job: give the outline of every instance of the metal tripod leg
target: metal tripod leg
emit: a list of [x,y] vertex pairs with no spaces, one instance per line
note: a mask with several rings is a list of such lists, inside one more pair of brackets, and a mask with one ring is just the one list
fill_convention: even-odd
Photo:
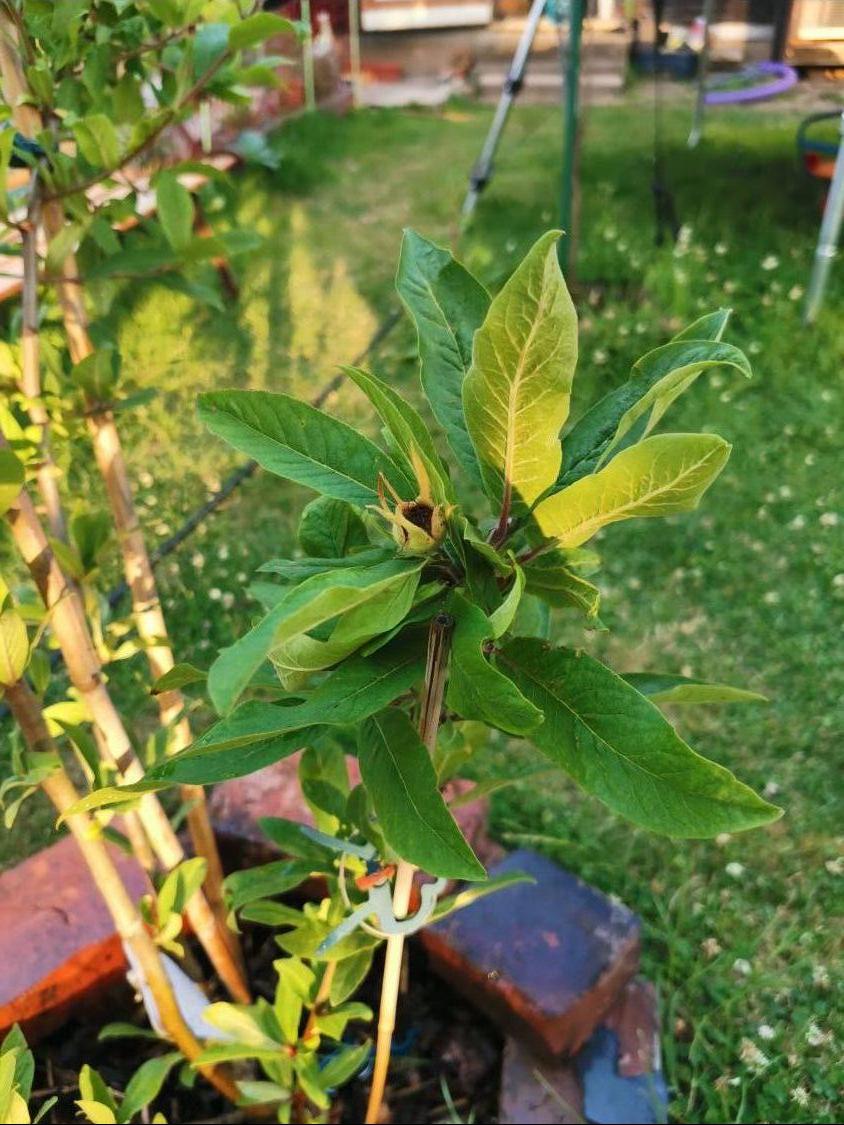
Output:
[[808,286],[804,316],[804,322],[808,324],[813,322],[821,306],[826,285],[833,260],[837,254],[838,242],[844,220],[844,113],[841,115],[841,136],[833,174],[824,211],[812,272]]
[[480,155],[470,174],[469,187],[462,207],[462,216],[464,223],[471,217],[479,197],[491,177],[495,154],[512,105],[521,87],[532,43],[546,4],[546,0],[534,0],[505,81],[495,114]]

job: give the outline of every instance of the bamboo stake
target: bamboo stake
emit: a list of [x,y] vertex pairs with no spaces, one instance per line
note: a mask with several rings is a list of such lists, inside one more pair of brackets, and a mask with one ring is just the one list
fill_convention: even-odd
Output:
[[[378,1125],[389,1067],[402,967],[405,938],[403,934],[394,934],[387,939],[382,984],[374,1068],[365,1121],[367,1125]],[[435,750],[440,721],[453,622],[448,614],[439,614],[432,623],[429,631],[428,654],[424,693],[419,723],[420,736],[431,754]],[[402,860],[398,863],[393,892],[393,911],[396,918],[401,919],[407,915],[416,867]]]
[[[94,822],[86,813],[75,813],[65,818],[121,938],[133,953],[154,1000],[161,1024],[168,1036],[189,1061],[195,1060],[203,1049],[184,1020],[157,948],[128,893]],[[12,685],[4,685],[5,697],[32,754],[58,754],[58,750],[48,731],[38,700],[23,679]],[[41,782],[41,787],[60,814],[66,814],[79,799],[79,795],[63,768],[59,768]],[[235,1103],[239,1100],[239,1091],[232,1079],[219,1068],[204,1066],[199,1068],[204,1077],[223,1095]]]
[[32,421],[40,430],[40,458],[36,473],[37,486],[44,505],[49,527],[54,538],[67,541],[67,530],[58,485],[58,470],[50,451],[49,417],[43,401],[40,374],[40,336],[38,310],[36,241],[39,217],[36,181],[33,187],[32,199],[27,220],[22,232],[22,248],[23,270],[21,344],[22,373],[21,389],[27,400],[27,410]]
[[[146,544],[136,514],[130,480],[113,414],[95,404],[87,422],[98,466],[103,477],[123,557],[125,577],[131,591],[135,623],[144,646],[153,681],[174,667],[174,659]],[[223,979],[240,982],[235,994],[240,1003],[250,999],[238,938],[228,925],[223,890],[223,870],[202,786],[183,786],[180,793],[187,807],[187,822],[195,852],[206,860],[205,893],[213,914],[220,939],[228,954],[218,949],[215,961],[229,960]],[[7,17],[0,15],[0,63],[7,102],[12,107],[16,126],[27,136],[35,137],[43,124],[38,112],[21,101],[27,90],[18,55],[14,30]],[[87,315],[74,254],[69,254],[62,264],[58,292],[71,359],[76,364],[94,351],[88,330]],[[171,691],[157,696],[161,726],[171,731],[167,752],[176,753],[192,743],[191,728],[184,714],[185,702],[181,691]],[[42,222],[49,242],[66,226],[62,205],[55,200],[44,205]]]
[[[82,604],[77,592],[69,585],[50,548],[28,494],[24,488],[6,515],[16,545],[30,572],[45,605],[71,681],[92,717],[99,747],[105,750],[119,777],[126,783],[141,781],[145,773],[105,685],[101,664],[93,644]],[[232,959],[204,893],[200,889],[191,898],[185,909],[191,925],[227,989],[238,1002],[249,1002],[248,991]],[[185,853],[155,793],[148,793],[140,798],[138,814],[157,857],[165,870],[170,870],[185,859]],[[0,434],[0,445],[6,443]]]

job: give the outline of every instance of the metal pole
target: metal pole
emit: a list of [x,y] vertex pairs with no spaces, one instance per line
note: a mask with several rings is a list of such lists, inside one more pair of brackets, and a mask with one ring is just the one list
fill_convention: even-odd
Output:
[[808,324],[813,322],[822,304],[825,289],[833,260],[836,256],[841,229],[844,222],[844,112],[841,116],[841,136],[833,174],[824,210],[811,276],[809,281],[804,314],[804,322]]
[[310,0],[301,0],[300,5],[301,20],[306,25],[307,29],[302,48],[303,81],[306,110],[313,111],[316,107],[314,76],[313,35],[311,16]]
[[492,175],[495,154],[512,105],[522,85],[530,49],[547,0],[534,0],[511,65],[489,130],[480,155],[470,174],[470,185],[463,203],[462,214],[463,224],[471,217],[479,197]]
[[704,37],[698,63],[696,101],[692,125],[688,139],[688,148],[695,148],[703,135],[706,91],[706,79],[708,75],[710,48],[710,25],[714,12],[714,0],[705,0],[702,17],[704,24]]
[[559,261],[565,274],[571,269],[575,240],[573,227],[578,151],[580,76],[584,0],[569,0],[569,38],[568,55],[565,79],[566,83],[565,115],[560,206],[560,225],[564,233],[558,245]]
[[349,18],[349,37],[350,67],[353,98],[354,107],[360,106],[361,69],[360,38],[359,0],[349,0],[348,6]]

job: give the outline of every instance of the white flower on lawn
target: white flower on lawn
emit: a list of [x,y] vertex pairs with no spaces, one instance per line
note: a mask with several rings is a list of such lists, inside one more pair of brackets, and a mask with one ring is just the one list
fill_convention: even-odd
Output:
[[767,1068],[770,1064],[770,1060],[753,1041],[747,1038],[743,1038],[741,1042],[740,1051],[740,1059],[752,1070],[758,1072]]
[[768,797],[772,797],[778,795],[781,790],[780,784],[773,780],[769,780],[765,784],[763,791],[764,795]]
[[820,526],[827,527],[833,527],[838,525],[839,521],[839,516],[837,512],[823,512],[819,518]]
[[218,601],[222,599],[222,591],[216,587],[212,587],[208,592],[209,599],[213,601]]
[[729,833],[723,832],[716,835],[715,841],[718,846],[723,847],[732,842],[732,835]]
[[226,561],[229,557],[229,548],[227,544],[222,544],[219,548],[217,552],[217,556],[220,561]]
[[801,299],[804,293],[803,287],[799,285],[795,285],[790,288],[788,295],[789,299],[793,301],[797,301]]
[[596,349],[592,357],[595,364],[601,365],[606,363],[608,359],[608,355],[606,351],[602,349]]
[[776,1031],[771,1025],[765,1023],[758,1025],[757,1032],[758,1037],[764,1041],[772,1041],[776,1036]]
[[779,258],[773,254],[769,254],[761,261],[761,268],[766,271],[771,271],[777,268],[779,264]]
[[812,980],[814,985],[819,988],[824,989],[829,987],[831,982],[828,969],[823,965],[815,965],[812,971]]
[[750,975],[752,971],[752,965],[746,958],[737,958],[733,963],[733,971],[739,975],[744,976]]
[[147,470],[142,470],[139,474],[139,481],[143,488],[147,488],[152,487],[154,480],[152,474]]
[[746,870],[744,865],[736,861],[732,861],[726,865],[725,870],[730,877],[738,880],[742,878]]
[[791,1089],[789,1098],[802,1108],[806,1108],[809,1103],[809,1094],[803,1085],[799,1085]]
[[205,563],[205,556],[199,551],[195,551],[191,557],[191,563],[194,568],[198,570],[202,570]]
[[720,241],[715,244],[714,249],[715,254],[719,256],[724,256],[728,251],[728,245]]
[[781,485],[778,490],[780,497],[784,499],[790,499],[792,496],[792,489],[787,485]]
[[238,583],[243,583],[247,581],[247,574],[241,571],[236,575],[236,579]]
[[722,947],[716,938],[712,937],[708,937],[701,942],[701,948],[704,954],[708,959],[712,959],[722,952]]
[[788,527],[793,530],[802,530],[806,525],[806,519],[804,515],[798,514],[789,522]]
[[832,1041],[833,1037],[832,1033],[828,1031],[824,1031],[813,1019],[809,1024],[806,1030],[805,1037],[808,1044],[813,1047],[817,1047],[822,1046]]
[[224,608],[228,610],[232,608],[234,604],[235,600],[234,594],[230,592],[227,592],[223,594],[221,602]]
[[723,287],[725,292],[730,294],[736,291],[737,285],[735,281],[731,280],[724,281]]
[[773,590],[765,593],[763,600],[767,605],[777,605],[780,601],[780,595],[778,591]]
[[839,856],[834,859],[825,861],[824,866],[829,873],[837,876],[844,875],[844,856]]
[[844,587],[844,573],[838,573],[833,577],[832,582],[833,587],[838,588]]

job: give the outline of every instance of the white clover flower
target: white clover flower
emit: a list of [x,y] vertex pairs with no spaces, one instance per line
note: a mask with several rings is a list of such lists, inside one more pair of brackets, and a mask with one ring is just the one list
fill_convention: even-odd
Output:
[[220,561],[224,561],[228,560],[229,556],[229,548],[227,544],[224,544],[219,547],[217,552],[217,556]]
[[738,958],[733,962],[732,969],[737,975],[748,976],[752,973],[752,965],[746,958]]
[[191,557],[191,563],[195,570],[202,570],[205,563],[205,556],[199,551],[195,551]]
[[725,292],[729,294],[734,293],[737,287],[737,283],[732,280],[728,280],[724,282],[723,287]]
[[805,1033],[805,1037],[808,1044],[813,1047],[823,1046],[832,1040],[832,1033],[823,1030],[816,1021],[812,1020],[808,1025]]
[[139,474],[138,478],[142,487],[149,488],[154,484],[154,479],[151,473],[147,470],[142,470]]
[[222,599],[222,591],[216,587],[212,587],[208,592],[209,599],[213,601],[218,601]]
[[789,299],[796,302],[800,300],[804,294],[804,290],[802,286],[798,285],[795,285],[790,288],[788,295]]
[[608,359],[608,355],[606,351],[602,349],[596,349],[592,357],[594,363],[598,365],[602,365],[606,363]]
[[732,861],[726,865],[725,872],[732,878],[738,880],[744,876],[746,869],[744,865],[736,861]]
[[844,875],[844,856],[839,856],[834,859],[825,861],[824,866],[828,873],[837,876]]
[[712,959],[722,952],[722,947],[716,938],[712,937],[708,937],[701,942],[701,948],[704,954],[708,959]]
[[775,269],[779,266],[779,258],[773,254],[769,254],[761,261],[761,268],[766,271],[771,271]]
[[740,1057],[747,1067],[753,1071],[758,1072],[767,1068],[770,1064],[770,1060],[753,1041],[747,1038],[743,1038],[741,1042],[740,1051]]
[[234,593],[227,592],[222,595],[221,603],[224,609],[230,609],[234,606],[235,598]]
[[796,530],[798,531],[804,529],[806,525],[806,519],[804,515],[798,514],[789,522],[788,527],[792,530]]
[[723,256],[727,254],[728,250],[728,245],[720,241],[715,244],[714,249],[715,254],[719,256]]
[[248,577],[246,573],[241,571],[236,576],[236,581],[239,583],[245,583]]
[[834,576],[832,580],[832,584],[834,588],[844,588],[844,573],[839,573]]
[[799,1085],[791,1089],[789,1098],[802,1108],[806,1108],[809,1103],[809,1094],[803,1085]]
[[774,1039],[777,1033],[771,1025],[765,1023],[758,1025],[757,1032],[758,1037],[764,1041],[770,1041]]
[[823,512],[819,518],[820,526],[827,527],[833,527],[838,525],[839,521],[839,517],[837,512]]
[[517,247],[517,242],[513,239],[508,239],[505,246],[506,251],[511,254],[514,253]]
[[779,592],[775,590],[765,592],[763,599],[764,603],[768,605],[775,605],[781,601]]
[[831,982],[829,972],[825,965],[815,965],[812,971],[812,980],[814,985],[819,988],[824,989],[828,988]]
[[781,787],[779,783],[773,780],[770,780],[765,783],[763,790],[764,796],[771,797],[778,795],[781,791]]

